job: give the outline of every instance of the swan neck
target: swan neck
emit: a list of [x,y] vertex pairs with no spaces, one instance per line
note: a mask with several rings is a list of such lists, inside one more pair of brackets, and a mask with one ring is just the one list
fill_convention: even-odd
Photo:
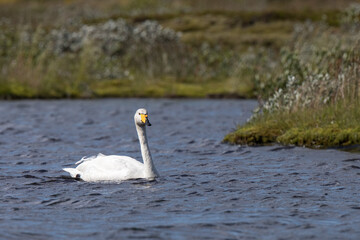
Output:
[[145,177],[148,178],[152,178],[158,176],[157,171],[153,163],[152,158],[148,144],[146,132],[146,127],[144,126],[140,126],[136,124],[136,127],[139,140],[140,144],[142,157],[145,168]]

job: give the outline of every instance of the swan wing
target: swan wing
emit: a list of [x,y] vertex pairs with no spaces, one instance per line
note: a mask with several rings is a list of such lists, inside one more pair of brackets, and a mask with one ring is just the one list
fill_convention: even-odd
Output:
[[98,157],[101,157],[106,156],[104,154],[100,153],[97,155],[88,157],[86,156],[82,157],[81,160],[78,161],[74,164],[77,165],[85,161],[89,161],[94,159]]
[[80,172],[80,178],[86,181],[119,181],[129,179],[139,178],[143,178],[144,172],[144,165],[138,161],[130,157],[124,156],[111,155],[107,156],[100,154],[95,157],[86,158],[85,160],[84,157],[82,161],[76,168],[77,172]]

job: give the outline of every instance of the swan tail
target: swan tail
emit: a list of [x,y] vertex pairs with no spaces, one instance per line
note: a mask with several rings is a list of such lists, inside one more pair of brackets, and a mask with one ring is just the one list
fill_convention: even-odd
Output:
[[81,176],[81,172],[78,170],[74,168],[63,168],[63,170],[67,172],[72,176],[70,177],[76,178],[80,178]]

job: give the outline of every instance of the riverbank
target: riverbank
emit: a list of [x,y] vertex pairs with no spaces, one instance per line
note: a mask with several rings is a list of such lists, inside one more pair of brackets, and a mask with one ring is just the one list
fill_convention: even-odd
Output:
[[353,1],[343,0],[336,4],[325,4],[315,1],[311,3],[294,0],[281,4],[276,1],[263,2],[228,0],[220,3],[216,1],[196,2],[184,0],[174,1],[110,1],[45,1],[2,0],[0,11],[0,98],[5,99],[32,98],[90,98],[113,97],[185,97],[194,98],[219,97],[255,98],[264,91],[268,91],[258,73],[273,71],[279,61],[280,50],[290,39],[295,25],[309,20],[315,22],[324,21],[331,26],[339,25],[338,16],[342,9]]
[[104,80],[99,82],[95,82],[88,85],[86,91],[81,91],[71,87],[67,88],[63,86],[55,89],[41,88],[34,88],[16,83],[5,84],[0,86],[0,95],[2,99],[75,99],[118,98],[209,98],[220,99],[224,98],[239,99],[244,99],[255,98],[250,86],[245,84],[234,89],[232,79],[220,81],[211,80],[202,82],[177,82],[170,80],[151,80],[145,81],[117,80]]
[[274,143],[310,147],[314,148],[343,147],[360,144],[360,126],[358,122],[360,115],[360,69],[359,65],[360,59],[359,12],[360,8],[358,4],[355,9],[348,9],[343,16],[341,26],[334,28],[326,24],[304,25],[298,29],[288,47],[284,49],[280,68],[273,72],[269,79],[277,80],[270,85],[274,89],[273,93],[268,95],[257,111],[249,121],[225,137],[223,141],[235,144],[260,145]]
[[235,131],[227,135],[223,140],[229,143],[254,146],[257,145],[264,145],[276,143],[287,145],[303,146],[313,148],[346,147],[360,144],[360,126],[358,122],[360,115],[360,103],[354,103],[352,104],[338,104],[334,106],[328,106],[317,110],[307,109],[291,113],[286,113],[266,114],[240,127]]

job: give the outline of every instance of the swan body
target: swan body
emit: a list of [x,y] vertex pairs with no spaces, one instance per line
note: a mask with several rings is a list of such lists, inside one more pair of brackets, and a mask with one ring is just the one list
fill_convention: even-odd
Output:
[[152,179],[158,176],[157,171],[153,163],[150,151],[148,146],[146,132],[146,125],[151,126],[146,109],[141,108],[137,110],[134,116],[134,120],[138,135],[140,144],[143,161],[142,163],[128,156],[123,156],[111,155],[107,156],[102,154],[87,158],[83,158],[75,164],[79,165],[75,168],[64,168],[63,170],[70,173],[71,177],[89,182],[98,181],[121,181],[131,179],[143,178]]

